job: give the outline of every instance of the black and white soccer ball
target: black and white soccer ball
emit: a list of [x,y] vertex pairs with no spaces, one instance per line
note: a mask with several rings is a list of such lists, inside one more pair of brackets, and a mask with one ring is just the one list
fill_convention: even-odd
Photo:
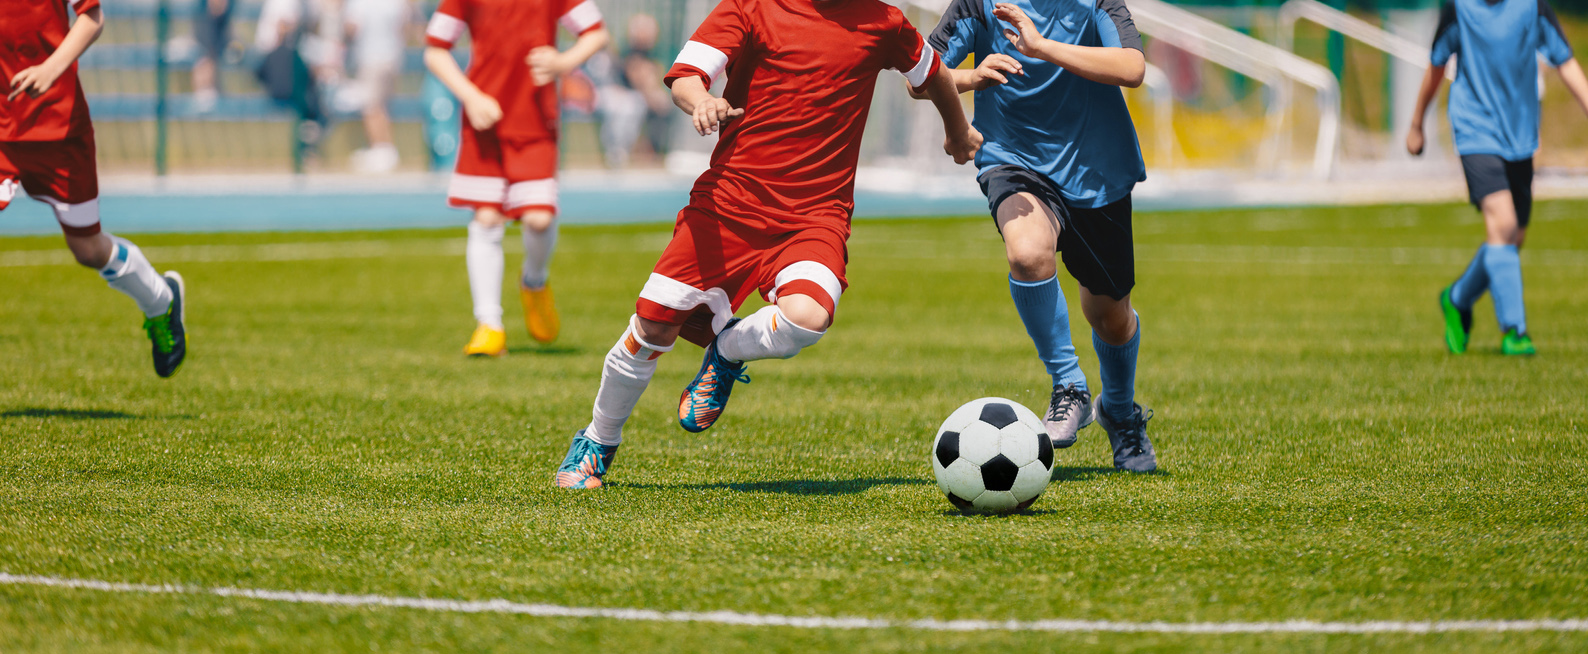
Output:
[[1002,398],[982,398],[967,403],[952,413],[940,426],[933,445],[933,465],[939,485],[951,503],[963,511],[1006,513],[1025,509],[1035,502],[1049,483],[1054,457],[1052,444],[1039,417],[1021,404]]

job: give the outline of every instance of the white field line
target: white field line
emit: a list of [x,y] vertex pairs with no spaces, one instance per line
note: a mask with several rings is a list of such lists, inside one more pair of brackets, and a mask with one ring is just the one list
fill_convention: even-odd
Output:
[[[1243,264],[1307,265],[1463,265],[1470,261],[1474,248],[1400,247],[1271,246],[1169,244],[1136,244],[1137,261]],[[148,257],[159,265],[183,262],[278,262],[423,256],[459,256],[464,253],[465,239],[376,240],[235,245],[201,245],[144,248]],[[952,243],[913,243],[906,247],[899,243],[871,246],[876,256],[895,258],[982,258],[986,254],[947,250]],[[0,267],[76,265],[65,248],[0,252]],[[1588,250],[1558,250],[1532,248],[1524,250],[1525,265],[1588,267]],[[658,239],[653,249],[659,250],[666,242]],[[588,253],[596,251],[577,247],[573,250]]]
[[49,587],[120,593],[201,595],[292,603],[360,607],[387,607],[451,613],[486,613],[568,618],[588,618],[648,622],[703,623],[763,627],[789,627],[807,629],[903,629],[968,632],[983,631],[1092,632],[1194,634],[1303,633],[1342,634],[1548,631],[1553,632],[1588,632],[1588,620],[1491,620],[1324,622],[1297,620],[1278,622],[1129,622],[1074,620],[1006,621],[966,620],[901,620],[849,617],[792,616],[721,611],[707,612],[659,611],[646,609],[575,607],[546,604],[527,604],[501,600],[469,601],[389,596],[141,584],[0,573],[0,585]]

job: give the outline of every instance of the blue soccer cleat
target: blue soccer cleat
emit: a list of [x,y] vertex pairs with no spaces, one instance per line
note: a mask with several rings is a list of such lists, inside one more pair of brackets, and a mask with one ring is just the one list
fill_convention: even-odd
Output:
[[[735,382],[750,382],[750,378],[745,372],[745,363],[735,364],[722,357],[718,352],[716,338],[707,346],[702,365],[694,380],[687,386],[680,398],[679,413],[679,425],[687,431],[698,433],[710,428],[725,410]],[[729,321],[718,337],[738,323],[740,319],[734,318]]]
[[575,433],[568,452],[555,476],[555,485],[560,488],[571,489],[594,489],[603,486],[602,478],[611,467],[618,446],[609,446],[598,443],[585,436],[582,429]]

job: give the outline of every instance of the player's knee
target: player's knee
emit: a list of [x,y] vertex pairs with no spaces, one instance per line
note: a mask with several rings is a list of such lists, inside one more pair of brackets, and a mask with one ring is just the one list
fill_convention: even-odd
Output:
[[678,337],[681,326],[662,323],[636,316],[631,322],[630,330],[640,341],[664,352],[670,350]]
[[554,221],[555,217],[551,211],[543,210],[532,210],[524,213],[520,218],[523,228],[537,233],[544,232],[551,227]]
[[503,225],[507,222],[506,216],[500,211],[491,207],[481,207],[475,210],[473,221],[478,224],[485,227],[495,227]]
[[82,237],[66,236],[67,244],[75,259],[80,265],[97,270],[103,268],[108,264],[113,248],[113,244],[109,238],[102,233],[98,233],[91,236]]
[[[777,306],[784,319],[793,325],[807,332],[814,332],[819,340],[820,333],[825,331],[831,322],[831,315],[825,307],[814,298],[803,294],[792,294],[778,299]],[[811,339],[809,344],[814,344],[815,340]]]
[[1128,297],[1118,300],[1102,295],[1090,295],[1083,298],[1083,313],[1094,331],[1106,342],[1117,345],[1127,342],[1134,336],[1135,326],[1135,315]]
[[1055,254],[1050,244],[1025,240],[1006,242],[1006,252],[1011,274],[1019,281],[1042,281],[1054,276],[1056,272]]

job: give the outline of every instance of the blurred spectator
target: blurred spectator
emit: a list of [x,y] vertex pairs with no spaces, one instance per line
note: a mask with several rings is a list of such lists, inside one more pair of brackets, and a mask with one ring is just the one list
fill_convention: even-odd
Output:
[[317,146],[323,134],[326,121],[317,75],[323,75],[326,61],[334,59],[324,40],[316,37],[313,31],[320,26],[325,5],[334,5],[334,0],[264,0],[255,34],[255,47],[263,56],[255,73],[272,99],[295,110],[301,121],[300,141],[311,151]]
[[643,131],[652,152],[659,155],[666,151],[667,128],[672,106],[662,80],[663,69],[652,56],[659,34],[658,22],[650,15],[640,13],[632,16],[628,22],[626,45],[618,70],[613,72],[599,93],[598,110],[602,117],[601,136],[602,146],[609,168],[626,167]]
[[193,30],[195,38],[201,47],[201,52],[192,69],[192,78],[195,108],[201,112],[213,111],[218,101],[217,67],[230,43],[230,22],[233,4],[228,0],[201,0],[194,5]]
[[354,152],[352,156],[352,167],[359,172],[389,172],[395,169],[400,161],[394,141],[388,104],[394,92],[397,79],[402,69],[406,35],[414,12],[408,0],[346,0],[344,19],[352,44],[351,52],[354,69],[351,104],[361,109],[368,147]]

